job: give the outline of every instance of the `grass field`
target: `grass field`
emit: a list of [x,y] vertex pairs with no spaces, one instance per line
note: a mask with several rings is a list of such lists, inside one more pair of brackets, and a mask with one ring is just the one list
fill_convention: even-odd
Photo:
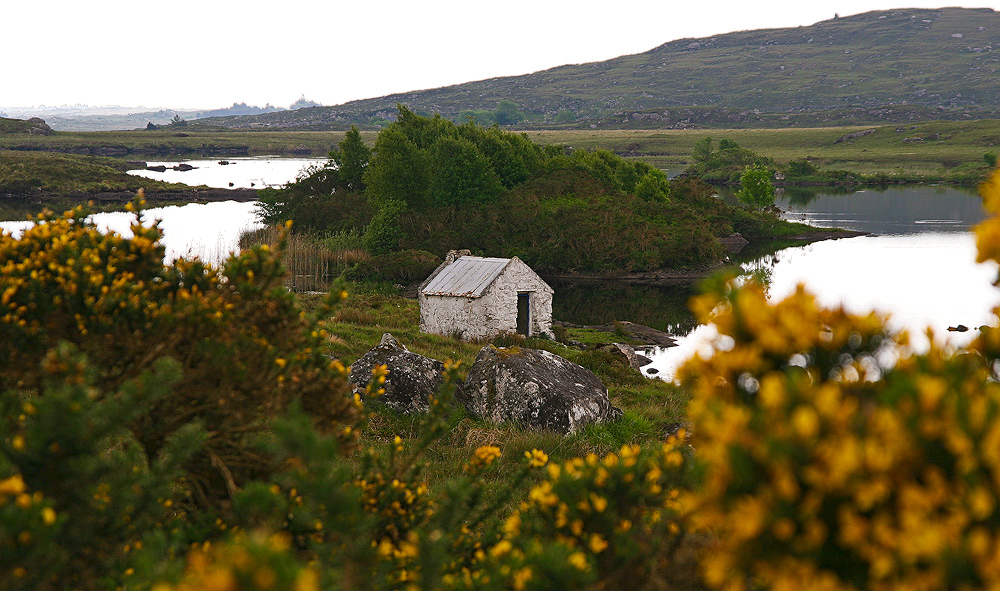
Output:
[[[743,146],[772,158],[780,164],[799,158],[808,157],[821,168],[844,169],[859,173],[900,173],[936,176],[962,165],[981,163],[986,152],[1000,152],[1000,119],[963,121],[932,121],[902,125],[768,129],[682,130],[565,130],[525,131],[528,138],[543,144],[560,144],[577,149],[607,149],[626,156],[638,158],[662,168],[680,171],[690,162],[693,145],[705,137],[732,139]],[[272,154],[324,156],[343,139],[343,131],[268,132],[204,130],[196,131],[158,130],[154,131],[64,132],[46,136],[27,136],[16,133],[0,134],[0,150],[69,152],[100,155],[109,154],[132,160],[141,160],[169,154],[183,155],[237,153],[253,155]],[[870,129],[876,130],[862,137],[838,142],[843,136]],[[377,132],[361,132],[365,142],[373,146]]]
[[[344,132],[245,132],[207,131],[181,128],[150,131],[62,132],[46,136],[30,136],[0,133],[0,149],[21,150],[40,150],[86,154],[119,156],[139,159],[158,154],[194,154],[198,153],[258,155],[273,154],[309,154],[317,156],[324,156],[343,139]],[[375,132],[371,132],[369,139],[374,142]]]
[[[601,148],[640,158],[663,168],[682,169],[687,166],[695,142],[706,137],[731,139],[745,147],[768,156],[781,163],[808,156],[823,168],[839,168],[861,173],[898,172],[933,175],[962,164],[982,162],[984,153],[1000,151],[1000,120],[978,120],[965,122],[933,121],[901,126],[765,129],[698,130],[571,130],[526,132],[530,138],[540,143],[557,143],[579,148]],[[870,129],[875,132],[856,139],[838,142],[843,136]]]

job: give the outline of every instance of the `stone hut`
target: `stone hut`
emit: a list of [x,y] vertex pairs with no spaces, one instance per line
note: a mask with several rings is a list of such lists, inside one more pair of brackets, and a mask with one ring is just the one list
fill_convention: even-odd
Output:
[[487,258],[470,256],[469,251],[450,251],[440,266],[419,286],[420,331],[437,334],[455,335],[467,341],[489,339],[503,332],[515,332],[528,336],[542,334],[551,335],[553,289],[519,258]]

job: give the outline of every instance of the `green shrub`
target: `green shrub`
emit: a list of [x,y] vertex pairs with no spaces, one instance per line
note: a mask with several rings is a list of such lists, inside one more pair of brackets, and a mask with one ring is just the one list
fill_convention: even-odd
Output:
[[280,263],[282,248],[255,247],[215,268],[200,261],[179,259],[166,266],[159,227],[133,224],[131,238],[100,232],[79,208],[60,216],[47,211],[18,239],[0,235],[0,373],[0,389],[35,392],[44,386],[41,360],[62,341],[73,343],[88,359],[99,391],[113,392],[166,357],[180,362],[181,377],[170,394],[130,421],[128,426],[149,461],[156,459],[175,431],[197,420],[211,426],[211,436],[186,465],[188,499],[202,506],[223,502],[242,481],[267,473],[272,467],[262,461],[249,443],[254,434],[266,430],[268,420],[296,399],[329,428],[352,413],[343,376],[323,354],[324,334],[314,318],[301,315],[291,294],[281,286],[286,272]]
[[37,367],[43,385],[38,391],[5,391],[0,401],[0,495],[0,574],[4,589],[51,590],[70,588],[96,588],[104,578],[124,580],[130,549],[140,545],[144,535],[160,526],[170,516],[177,485],[184,473],[182,466],[189,461],[209,436],[198,423],[189,423],[170,434],[154,457],[147,458],[143,447],[127,428],[166,400],[180,377],[178,363],[161,358],[149,371],[125,382],[116,393],[98,390],[98,373],[74,347],[65,342],[49,352]]
[[345,278],[356,281],[390,281],[396,283],[411,283],[424,280],[441,262],[440,258],[428,252],[420,250],[402,250],[373,257],[369,260],[362,261],[345,272]]

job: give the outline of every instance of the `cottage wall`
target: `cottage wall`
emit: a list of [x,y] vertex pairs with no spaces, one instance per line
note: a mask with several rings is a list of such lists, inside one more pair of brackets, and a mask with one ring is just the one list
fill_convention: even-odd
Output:
[[421,294],[419,298],[420,302],[420,330],[427,333],[458,336],[464,340],[472,340],[485,338],[490,335],[486,320],[488,313],[482,302],[482,298],[474,298],[447,296],[426,295]]
[[453,296],[419,295],[421,317],[420,324],[421,331],[436,334],[460,336],[463,340],[489,339],[501,332],[515,332],[517,327],[517,299],[519,293],[531,292],[530,302],[531,334],[543,333],[552,336],[551,323],[552,289],[525,264],[515,257],[480,298]]
[[552,336],[551,326],[552,320],[552,303],[553,291],[531,268],[515,257],[502,274],[494,282],[482,298],[496,329],[493,334],[504,331],[515,332],[517,327],[517,299],[519,293],[530,292],[530,315],[531,324],[530,331],[532,335],[542,333]]

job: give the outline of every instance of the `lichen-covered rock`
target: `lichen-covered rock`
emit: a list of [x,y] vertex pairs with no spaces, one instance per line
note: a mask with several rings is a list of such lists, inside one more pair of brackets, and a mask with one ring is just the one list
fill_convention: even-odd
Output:
[[592,372],[563,358],[546,351],[519,348],[497,348],[492,346],[483,347],[470,369],[459,399],[470,413],[486,420],[497,422],[512,422],[534,429],[554,431],[564,434],[574,433],[590,423],[607,421],[621,416],[620,411],[613,413],[606,386]]
[[411,352],[389,333],[384,333],[379,344],[364,355],[351,366],[350,381],[355,392],[363,395],[365,387],[372,377],[372,370],[379,365],[387,365],[388,373],[383,387],[385,391],[379,399],[389,407],[400,412],[427,412],[429,408],[429,396],[437,392],[443,382],[444,376],[442,362]]

